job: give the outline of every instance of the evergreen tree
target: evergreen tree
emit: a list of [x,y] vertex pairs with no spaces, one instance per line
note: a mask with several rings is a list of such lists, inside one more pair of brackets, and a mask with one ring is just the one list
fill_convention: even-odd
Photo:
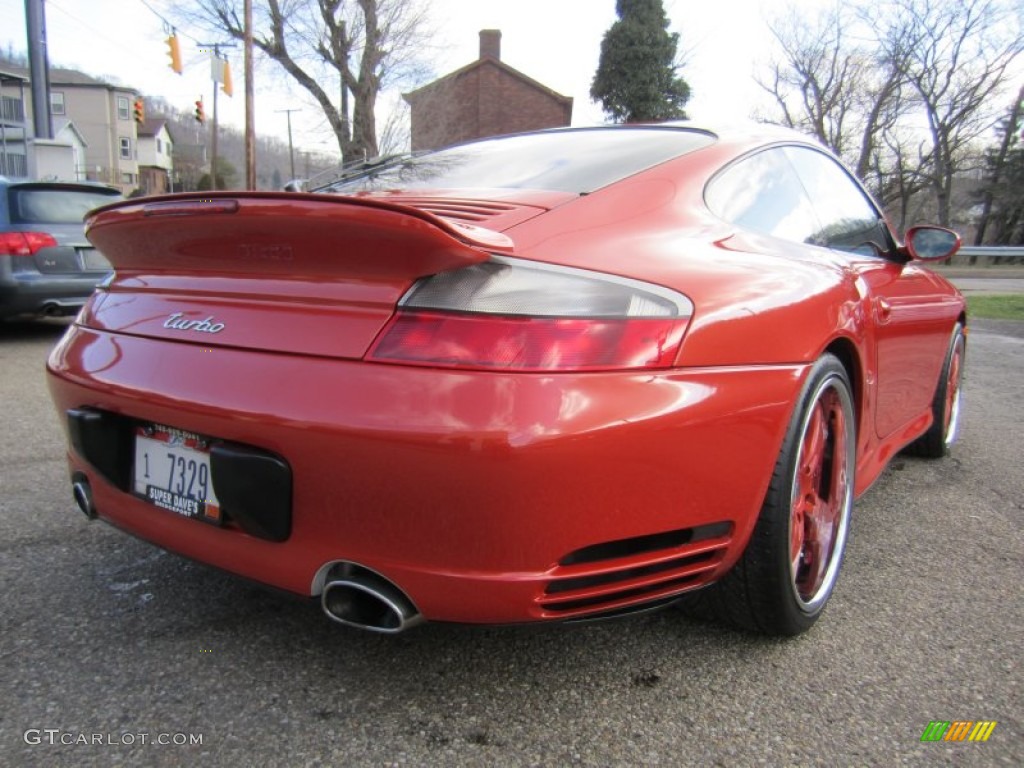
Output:
[[619,20],[613,23],[602,40],[599,65],[592,83],[590,94],[593,100],[601,103],[606,114],[616,122],[647,122],[686,118],[684,107],[690,96],[689,86],[677,73],[676,57],[679,35],[667,31],[669,22],[661,0],[617,0],[616,9]]
[[[234,165],[222,156],[218,156],[216,166],[216,189],[220,190],[236,188],[237,171]],[[213,188],[213,181],[210,174],[206,173],[201,176],[198,182],[197,189],[201,191],[209,190]]]
[[982,212],[978,223],[975,244],[1024,245],[1024,148],[1021,143],[1024,133],[1024,88],[1022,88],[1014,102],[1007,117],[1001,121],[998,130],[1000,141],[998,147],[987,150],[985,158],[986,177],[979,196],[982,203]]
[[[990,177],[989,185],[985,191],[991,198],[991,209],[987,220],[989,235],[985,239],[988,244],[1015,246],[1024,245],[1024,148],[1020,147],[1018,142],[1015,138],[1003,161],[997,178]],[[991,175],[995,169],[996,153],[991,151],[987,155],[988,170]]]

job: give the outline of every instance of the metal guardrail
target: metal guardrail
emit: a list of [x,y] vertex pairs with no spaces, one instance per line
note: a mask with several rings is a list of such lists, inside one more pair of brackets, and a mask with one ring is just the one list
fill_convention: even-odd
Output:
[[953,266],[966,266],[970,265],[987,266],[1024,266],[1024,246],[962,246],[949,263]]

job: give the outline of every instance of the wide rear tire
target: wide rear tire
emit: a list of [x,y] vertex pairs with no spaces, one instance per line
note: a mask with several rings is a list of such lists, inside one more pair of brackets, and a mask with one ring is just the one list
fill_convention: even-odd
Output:
[[756,526],[744,553],[730,572],[719,582],[691,597],[700,612],[741,628],[773,635],[796,635],[809,629],[823,612],[836,584],[845,548],[853,500],[856,445],[856,419],[850,382],[845,368],[832,354],[826,354],[814,364],[794,410]]
[[928,458],[941,458],[947,455],[958,434],[960,417],[966,340],[962,325],[958,322],[954,328],[946,358],[939,379],[932,405],[933,422],[928,431],[909,446],[907,452],[917,456]]

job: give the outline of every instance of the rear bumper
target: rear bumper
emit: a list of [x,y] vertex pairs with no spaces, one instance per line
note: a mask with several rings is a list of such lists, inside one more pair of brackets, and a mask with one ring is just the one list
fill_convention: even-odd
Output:
[[105,278],[106,274],[92,274],[82,277],[46,275],[26,273],[0,274],[0,317],[12,317],[22,315],[74,315],[80,310],[100,282]]
[[75,326],[49,359],[49,385],[60,413],[85,406],[258,447],[285,459],[292,473],[291,528],[287,539],[276,543],[247,534],[239,527],[217,528],[156,508],[116,487],[74,450],[68,452],[72,471],[88,475],[100,518],[169,550],[301,595],[319,594],[327,565],[343,559],[375,570],[403,589],[427,619],[479,623],[568,619],[629,608],[701,586],[721,576],[739,556],[756,519],[805,367],[789,366],[674,371],[657,373],[517,374],[442,371],[226,349],[100,333]]

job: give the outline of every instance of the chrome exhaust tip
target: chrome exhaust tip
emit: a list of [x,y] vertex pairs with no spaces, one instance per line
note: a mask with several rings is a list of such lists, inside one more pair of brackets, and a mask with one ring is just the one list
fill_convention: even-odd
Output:
[[93,498],[91,487],[89,482],[85,475],[77,472],[72,479],[72,491],[73,497],[78,507],[89,520],[95,520],[98,515]]
[[353,563],[339,563],[332,567],[323,589],[321,599],[322,608],[329,618],[344,625],[385,634],[397,634],[425,620],[404,592],[386,578],[371,570]]

